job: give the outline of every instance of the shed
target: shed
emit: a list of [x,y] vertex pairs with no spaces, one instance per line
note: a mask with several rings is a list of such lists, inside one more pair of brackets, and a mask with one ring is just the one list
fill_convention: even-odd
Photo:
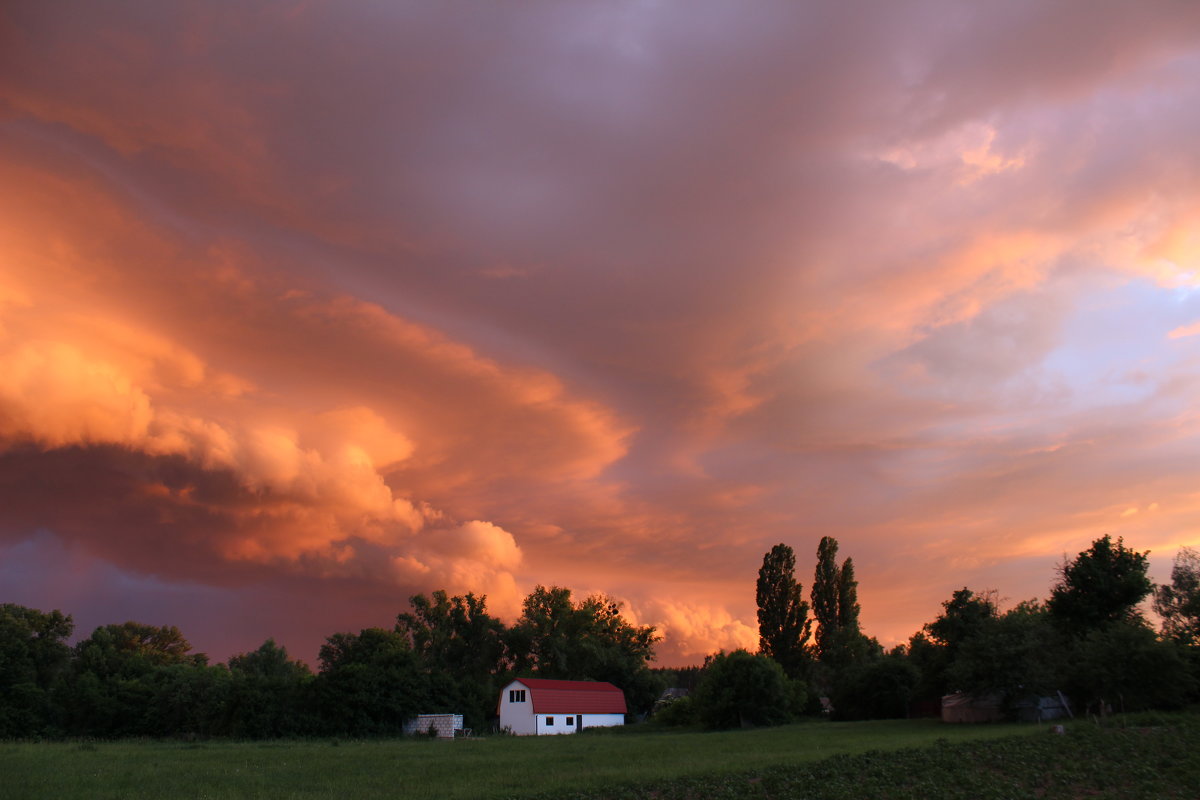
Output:
[[942,696],[942,721],[949,723],[976,723],[1000,721],[1004,717],[1002,697],[998,694],[974,695],[960,692]]
[[1071,713],[1066,697],[1060,692],[1055,695],[1029,696],[1018,700],[1014,705],[1018,720],[1036,722],[1060,719],[1067,716]]
[[402,730],[405,735],[426,735],[432,728],[437,738],[454,738],[457,732],[464,731],[463,714],[422,714],[404,722]]
[[498,701],[498,711],[501,729],[517,735],[548,735],[572,733],[591,727],[607,727],[623,725],[627,708],[623,692],[611,683],[601,682],[520,678],[511,682],[502,689]]

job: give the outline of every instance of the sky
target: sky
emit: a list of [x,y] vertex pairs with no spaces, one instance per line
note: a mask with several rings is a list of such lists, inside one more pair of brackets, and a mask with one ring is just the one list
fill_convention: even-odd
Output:
[[1106,533],[1150,554],[1152,578],[1166,582],[1177,548],[1200,541],[1200,4],[1181,0],[1044,0],[457,2],[14,2],[0,10],[0,601],[72,613],[79,633],[125,619],[177,627],[215,661],[273,639],[310,662],[327,635],[392,624],[415,592],[486,593],[489,609],[509,622],[538,583],[618,598],[629,620],[658,628],[660,664],[696,664],[710,651],[757,646],[754,583],[764,552],[790,544],[807,594],[820,538],[833,535],[856,565],[864,631],[888,645],[908,640],[958,587],[997,590],[1005,605],[1048,594],[1057,566]]

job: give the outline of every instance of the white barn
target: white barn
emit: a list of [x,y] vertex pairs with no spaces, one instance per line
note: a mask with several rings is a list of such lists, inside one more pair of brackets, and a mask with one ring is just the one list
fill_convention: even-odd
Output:
[[513,681],[502,689],[498,703],[500,726],[516,735],[548,735],[572,733],[591,727],[606,727],[623,725],[626,711],[625,699],[622,691],[611,683],[523,678]]

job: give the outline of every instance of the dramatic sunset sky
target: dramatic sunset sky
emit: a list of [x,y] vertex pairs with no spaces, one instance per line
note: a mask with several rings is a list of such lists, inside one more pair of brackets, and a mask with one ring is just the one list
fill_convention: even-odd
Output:
[[392,623],[415,591],[478,592],[508,621],[538,582],[616,596],[634,621],[659,627],[663,664],[698,663],[708,651],[756,644],[754,580],[764,552],[780,541],[794,546],[807,594],[819,537],[833,534],[857,564],[864,629],[887,644],[908,639],[958,586],[997,590],[1006,603],[1047,595],[1057,564],[1106,532],[1151,553],[1152,577],[1165,581],[1177,547],[1200,541],[1200,3],[1185,0],[913,0],[909,2],[321,2],[16,2],[0,10],[0,600],[72,613],[80,632],[125,619],[175,626],[216,661],[274,638],[308,661],[327,634]]

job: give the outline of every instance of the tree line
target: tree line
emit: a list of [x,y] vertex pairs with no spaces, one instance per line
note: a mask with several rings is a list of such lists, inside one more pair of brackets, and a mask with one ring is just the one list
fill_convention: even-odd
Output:
[[[1060,567],[1048,599],[1023,601],[1002,612],[996,591],[959,588],[943,603],[941,613],[903,644],[887,649],[862,631],[854,561],[838,558],[839,542],[828,536],[819,542],[810,594],[805,598],[792,548],[780,543],[764,554],[756,585],[759,650],[714,653],[700,666],[678,669],[652,668],[656,630],[624,620],[620,604],[600,594],[576,600],[568,588],[538,586],[524,599],[521,616],[509,627],[488,612],[484,596],[450,596],[444,591],[415,595],[392,627],[333,634],[321,646],[316,673],[269,638],[260,648],[214,665],[192,648],[177,628],[131,622],[101,626],[73,646],[66,644],[74,629],[69,615],[0,604],[0,738],[51,736],[227,736],[243,738],[398,735],[405,720],[421,713],[463,713],[467,727],[486,731],[494,720],[497,693],[514,676],[608,681],[623,689],[631,715],[674,724],[721,728],[785,723],[805,714],[855,720],[937,713],[941,696],[955,692],[998,697],[1009,708],[1030,697],[1063,692],[1079,712],[1177,707],[1200,700],[1200,555],[1186,547],[1178,553],[1169,583],[1156,588],[1148,577],[1148,557],[1105,535]],[[666,687],[686,687],[689,697],[655,704]],[[1162,621],[1156,631],[1140,608],[1147,597]]]
[[222,736],[249,738],[308,736],[385,736],[401,734],[404,721],[422,713],[462,713],[465,726],[484,731],[494,716],[498,690],[515,676],[608,681],[623,688],[631,712],[647,712],[662,689],[663,677],[648,669],[657,637],[653,627],[632,625],[622,617],[620,604],[600,594],[576,600],[568,588],[538,586],[525,598],[521,617],[509,627],[488,612],[484,596],[450,596],[443,590],[411,597],[409,610],[398,615],[394,626],[330,635],[320,649],[317,673],[269,638],[257,649],[212,666],[205,655],[194,652],[178,628],[129,622],[101,626],[73,646],[67,644],[74,627],[70,616],[8,604],[0,605],[0,738],[37,737]]
[[[741,651],[709,658],[691,699],[663,711],[662,719],[672,723],[701,723],[713,727],[786,722],[801,713],[820,713],[842,719],[886,718],[938,713],[942,696],[957,692],[994,698],[1008,710],[1039,696],[1064,694],[1080,713],[1179,707],[1200,700],[1200,555],[1186,546],[1177,554],[1169,583],[1156,588],[1148,576],[1148,553],[1127,548],[1121,538],[1102,537],[1060,567],[1048,599],[1023,601],[1002,613],[996,591],[961,588],[942,604],[942,613],[904,643],[888,650],[860,631],[856,582],[851,559],[837,563],[838,542],[829,536],[820,541],[809,602],[795,576],[795,554],[790,546],[780,543],[764,555],[756,586],[760,640],[758,654]],[[1156,631],[1140,608],[1149,597],[1162,623]]]

